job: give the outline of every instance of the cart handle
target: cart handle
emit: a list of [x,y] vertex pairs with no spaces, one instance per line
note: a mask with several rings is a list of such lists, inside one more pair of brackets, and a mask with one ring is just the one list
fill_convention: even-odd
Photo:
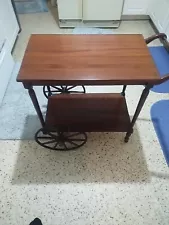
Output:
[[162,39],[166,41],[167,41],[167,35],[164,33],[158,33],[160,34],[156,34],[149,37],[145,39],[146,44],[148,44],[153,41],[157,39]]
[[158,81],[157,82],[155,85],[158,85],[163,83],[169,80],[169,74],[167,74],[164,76]]
[[[169,42],[167,40],[167,35],[164,33],[159,33],[154,35],[153,35],[145,39],[146,44],[148,44],[153,41],[157,39],[161,39],[166,42],[166,43],[169,47]],[[169,81],[169,74],[167,74],[164,76],[158,81],[157,82],[155,85],[158,85],[163,83],[167,81],[168,79]]]

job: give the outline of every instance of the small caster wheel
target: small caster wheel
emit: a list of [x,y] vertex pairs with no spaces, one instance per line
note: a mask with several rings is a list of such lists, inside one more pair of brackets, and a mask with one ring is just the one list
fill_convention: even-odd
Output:
[[124,140],[125,143],[128,143],[129,139],[129,137],[125,137]]
[[85,87],[83,85],[81,86],[67,86],[61,85],[63,86],[43,86],[43,92],[46,98],[48,98],[53,95],[58,94],[71,94],[75,93],[79,94],[82,93],[86,93]]
[[76,149],[84,145],[87,141],[87,137],[86,133],[82,132],[55,132],[45,131],[45,133],[43,128],[42,128],[36,132],[35,137],[36,142],[43,147],[53,150],[63,151],[67,151]]

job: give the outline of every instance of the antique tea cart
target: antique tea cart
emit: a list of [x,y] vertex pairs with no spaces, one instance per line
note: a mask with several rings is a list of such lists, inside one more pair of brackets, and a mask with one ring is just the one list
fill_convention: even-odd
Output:
[[[71,150],[80,147],[86,143],[88,135],[84,132],[126,132],[125,142],[128,142],[129,138],[133,131],[133,127],[137,119],[152,86],[164,82],[169,79],[169,76],[165,76],[162,80],[159,76],[158,72],[146,44],[158,38],[166,41],[166,34],[161,34],[153,36],[144,40],[143,35],[131,35],[32,35],[29,41],[17,80],[18,82],[22,82],[24,86],[28,91],[42,126],[35,135],[35,139],[41,146],[55,150]],[[134,115],[131,121],[130,120],[125,97],[125,93],[127,85],[143,85],[144,89],[140,98]],[[85,85],[123,85],[122,92],[118,94],[112,93],[85,93]],[[43,92],[48,101],[46,116],[44,120],[33,86],[43,86]]]

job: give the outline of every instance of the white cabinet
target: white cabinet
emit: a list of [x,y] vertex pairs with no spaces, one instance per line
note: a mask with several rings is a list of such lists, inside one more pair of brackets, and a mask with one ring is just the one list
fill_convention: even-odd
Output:
[[123,4],[123,0],[83,0],[83,19],[86,20],[120,20],[121,16],[122,8]]
[[102,21],[103,20],[120,20],[123,6],[123,1],[125,0],[57,0],[59,19],[62,20],[87,20],[91,21],[98,20]]
[[58,0],[57,2],[58,6],[58,9],[59,19],[67,20],[66,19],[74,20],[78,20],[82,19],[82,0]]
[[11,51],[13,47],[15,41],[18,34],[19,28],[17,20],[11,3],[11,0],[0,0],[0,105],[1,103],[3,98],[13,69],[14,63],[14,61],[11,55]]
[[150,3],[148,11],[151,18],[154,23],[159,31],[161,32],[165,32],[166,29],[168,24],[169,18],[169,0],[152,0]]
[[[11,51],[17,36],[19,31],[19,26],[12,6],[11,0],[0,0],[0,20],[3,25],[4,29],[5,37],[7,41],[6,42],[6,50],[7,48]],[[0,31],[1,33],[1,29]]]
[[147,11],[149,4],[150,0],[125,0],[124,3],[123,11],[123,15],[147,15]]

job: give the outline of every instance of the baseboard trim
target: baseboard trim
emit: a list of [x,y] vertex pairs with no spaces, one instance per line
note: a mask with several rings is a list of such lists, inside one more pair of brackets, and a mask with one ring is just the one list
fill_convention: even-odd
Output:
[[127,21],[132,20],[130,21],[135,20],[148,20],[151,18],[147,15],[122,15],[121,18],[122,21],[129,20]]
[[120,21],[89,21],[73,20],[59,20],[59,26],[62,28],[66,28],[83,27],[92,27],[109,28],[118,28],[120,24]]
[[83,27],[94,27],[111,28],[118,28],[120,24],[120,22],[122,21],[145,20],[150,20],[150,17],[147,15],[122,15],[121,18],[121,21],[92,21],[73,20],[64,20],[60,19],[59,22],[59,26],[62,28],[73,28],[78,26]]

